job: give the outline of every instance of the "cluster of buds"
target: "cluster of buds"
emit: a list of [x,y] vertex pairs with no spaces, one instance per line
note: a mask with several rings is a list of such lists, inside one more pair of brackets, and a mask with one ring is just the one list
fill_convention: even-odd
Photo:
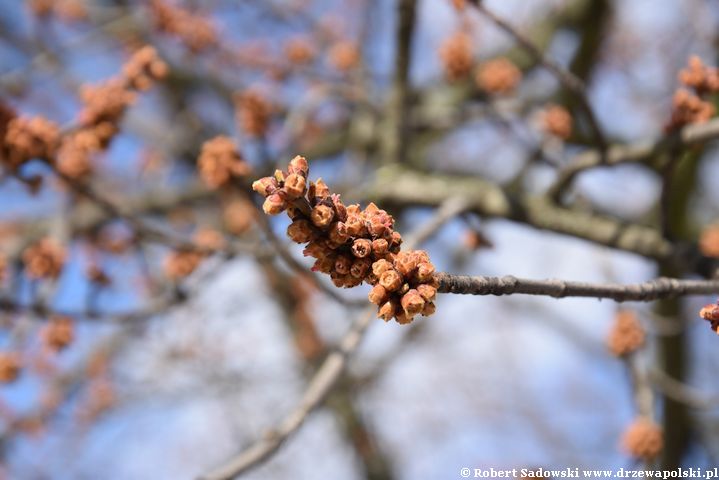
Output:
[[356,43],[351,41],[341,41],[330,48],[328,55],[330,65],[337,70],[341,72],[346,72],[355,67],[359,63],[360,57],[360,52]]
[[63,137],[57,152],[56,165],[59,171],[72,178],[80,178],[92,174],[93,156],[107,148],[111,140],[119,132],[119,124],[127,108],[135,102],[138,91],[147,89],[167,74],[167,65],[161,60],[153,47],[145,46],[136,51],[124,66],[121,75],[95,85],[83,85],[80,92],[83,108],[79,115],[80,128]]
[[607,346],[611,353],[618,357],[629,354],[637,350],[644,344],[645,338],[645,332],[639,320],[634,312],[626,310],[620,310],[616,315],[614,321],[607,339]]
[[5,165],[14,171],[31,159],[36,158],[48,160],[54,156],[60,143],[60,129],[58,125],[42,117],[37,116],[32,118],[16,117],[11,119],[6,123],[5,133],[0,146],[3,152],[2,157]]
[[41,336],[46,347],[52,351],[58,352],[69,346],[73,341],[75,337],[75,333],[74,324],[71,318],[67,317],[55,316],[50,319],[47,325],[43,328]]
[[394,317],[400,324],[409,323],[418,314],[429,315],[433,313],[437,285],[434,276],[434,267],[425,251],[401,251],[402,236],[394,230],[394,217],[371,203],[363,210],[358,204],[345,206],[337,194],[333,194],[321,179],[307,183],[308,163],[304,157],[296,156],[290,162],[286,172],[276,171],[274,176],[260,179],[253,183],[253,189],[266,198],[262,209],[268,214],[276,215],[286,211],[292,222],[286,231],[290,239],[299,244],[307,244],[303,254],[316,259],[312,270],[327,274],[337,287],[352,288],[366,282],[373,286],[368,299],[379,306],[379,316],[387,321]]
[[29,0],[27,4],[33,14],[39,17],[45,17],[54,16],[62,20],[70,22],[85,20],[88,14],[85,4],[82,0]]
[[211,229],[202,229],[195,234],[194,241],[195,248],[186,248],[177,250],[173,252],[165,259],[164,270],[167,277],[175,281],[185,278],[194,272],[199,266],[205,258],[213,252],[220,250],[225,247],[225,238],[218,232]]
[[224,226],[227,231],[238,236],[244,234],[252,225],[254,221],[255,208],[249,201],[243,198],[236,198],[231,200],[223,207],[222,216]]
[[56,159],[56,165],[59,171],[72,178],[80,178],[88,176],[92,171],[92,156],[97,152],[102,151],[102,143],[100,138],[95,131],[82,129],[63,137]]
[[248,90],[243,92],[235,94],[234,99],[237,115],[237,121],[241,128],[249,135],[255,137],[262,137],[266,133],[269,122],[271,110],[271,105],[263,95],[255,90]]
[[229,137],[223,136],[218,136],[203,143],[198,161],[198,167],[200,175],[204,182],[211,188],[218,188],[227,184],[233,179],[239,177],[244,177],[250,173],[250,168],[239,153],[235,144]]
[[572,117],[568,110],[562,106],[554,104],[551,104],[544,109],[540,114],[540,122],[542,130],[553,136],[566,141],[572,134]]
[[453,81],[466,77],[471,71],[473,63],[473,53],[472,40],[469,34],[459,31],[446,39],[440,47],[439,52],[440,59],[442,63],[445,75],[448,80]]
[[156,81],[160,80],[166,76],[168,69],[166,64],[161,60],[153,47],[145,46],[136,51],[123,67],[122,74],[96,85],[87,85],[82,88],[80,94],[84,107],[80,114],[80,121],[84,128],[93,131],[99,138],[101,143],[104,147],[118,130],[118,125],[127,108],[136,100],[136,91],[141,90],[146,90]]
[[689,59],[687,68],[680,71],[678,76],[679,82],[686,86],[693,89],[699,95],[703,95],[709,93],[715,93],[719,91],[719,69],[704,65],[701,59],[697,55],[692,55]]
[[21,370],[21,363],[19,355],[17,353],[9,352],[0,352],[0,383],[13,383],[18,377]]
[[463,12],[466,7],[466,1],[464,0],[450,0],[450,2],[453,7],[456,11],[460,13]]
[[699,313],[700,317],[709,322],[712,330],[718,334],[719,334],[719,301],[716,303],[707,305],[702,308]]
[[505,58],[498,58],[487,62],[481,65],[478,69],[475,78],[476,83],[479,88],[491,94],[508,94],[515,90],[522,77],[521,71],[509,60]]
[[302,37],[298,37],[289,40],[285,45],[284,50],[287,60],[293,64],[297,65],[301,65],[309,63],[315,58],[316,52],[315,48],[310,40]]
[[702,231],[698,243],[699,249],[703,255],[713,258],[719,258],[719,224],[715,224],[707,227]]
[[663,432],[660,426],[650,419],[645,417],[639,417],[633,421],[625,431],[622,440],[622,445],[629,454],[636,458],[644,460],[651,460],[657,457],[663,448]]
[[50,238],[44,238],[35,244],[29,247],[23,253],[22,258],[28,277],[35,279],[55,279],[59,277],[64,265],[66,257],[66,250],[54,240]]
[[142,91],[148,90],[157,80],[165,78],[168,73],[168,67],[166,63],[160,59],[155,49],[150,46],[144,46],[135,52],[129,60],[123,67],[122,73],[128,87],[135,90]]
[[665,129],[668,133],[689,124],[704,123],[714,116],[716,112],[714,105],[705,98],[709,95],[719,92],[719,70],[715,68],[704,65],[700,58],[692,55],[689,60],[687,68],[680,71],[678,78],[683,87],[676,91],[672,100],[672,111],[670,119]]
[[191,51],[198,53],[218,45],[218,36],[216,28],[209,19],[200,16],[195,12],[185,9],[162,0],[151,0],[150,7],[152,16],[158,30],[175,37]]

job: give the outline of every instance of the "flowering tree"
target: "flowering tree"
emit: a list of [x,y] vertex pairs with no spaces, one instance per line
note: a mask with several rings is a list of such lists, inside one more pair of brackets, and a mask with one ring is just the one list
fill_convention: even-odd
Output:
[[[7,478],[51,477],[184,478],[228,479],[247,473],[262,478],[295,475],[311,478],[454,478],[463,467],[525,468],[524,476],[545,476],[535,469],[711,466],[719,447],[711,371],[719,325],[719,303],[702,306],[719,293],[714,146],[719,130],[715,102],[719,87],[715,34],[719,8],[697,0],[666,6],[664,13],[609,0],[506,2],[448,0],[246,2],[27,0],[0,8],[1,40],[7,60],[0,75],[0,157],[5,205],[1,246],[3,334],[0,363],[3,464]],[[450,444],[452,453],[436,454],[436,443]],[[68,466],[69,452],[84,452]]]

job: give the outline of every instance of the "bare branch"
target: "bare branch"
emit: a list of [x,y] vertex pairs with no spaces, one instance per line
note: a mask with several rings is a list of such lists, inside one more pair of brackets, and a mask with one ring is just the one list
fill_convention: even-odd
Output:
[[636,284],[598,284],[558,280],[538,280],[524,279],[511,276],[496,277],[451,275],[446,273],[439,273],[435,276],[439,282],[438,292],[445,293],[480,295],[500,295],[522,294],[548,296],[556,298],[577,297],[608,298],[619,302],[630,301],[653,301],[659,299],[688,295],[703,295],[719,293],[719,280],[683,280],[671,278],[659,278],[648,282]]
[[660,153],[668,151],[678,147],[695,145],[719,138],[719,119],[714,119],[704,124],[697,124],[685,126],[678,134],[663,137],[654,142],[644,144],[628,145],[613,145],[607,151],[603,163],[601,153],[595,150],[589,150],[576,155],[567,166],[559,172],[558,178],[548,191],[548,195],[555,200],[559,200],[562,194],[577,176],[585,171],[598,166],[613,166],[621,164],[647,162]]

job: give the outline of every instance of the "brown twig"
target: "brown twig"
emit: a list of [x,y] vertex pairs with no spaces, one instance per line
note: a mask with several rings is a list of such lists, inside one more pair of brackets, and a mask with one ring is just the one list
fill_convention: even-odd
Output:
[[446,273],[438,273],[436,277],[439,283],[438,293],[445,293],[479,295],[502,295],[523,294],[545,296],[556,298],[576,297],[607,298],[618,302],[631,301],[653,301],[658,299],[689,295],[703,295],[719,293],[719,280],[683,280],[671,278],[661,278],[638,284],[599,284],[559,280],[538,280],[524,279],[511,276],[497,277],[451,275]]

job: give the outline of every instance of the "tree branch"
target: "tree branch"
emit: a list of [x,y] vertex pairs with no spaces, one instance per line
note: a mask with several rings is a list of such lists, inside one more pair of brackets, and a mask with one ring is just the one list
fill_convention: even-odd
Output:
[[612,166],[629,163],[644,163],[652,160],[657,154],[681,147],[699,144],[719,138],[719,117],[702,124],[687,125],[677,134],[664,136],[654,142],[634,145],[613,145],[607,151],[603,163],[601,153],[595,150],[589,150],[576,155],[568,165],[560,171],[555,182],[548,190],[548,195],[555,200],[559,200],[562,194],[577,176],[585,171],[598,166]]
[[719,293],[719,280],[683,280],[664,277],[638,284],[599,284],[559,280],[555,279],[543,280],[524,279],[511,276],[497,277],[451,275],[446,273],[439,273],[435,276],[439,282],[438,293],[445,293],[479,295],[500,295],[522,294],[548,296],[556,298],[577,297],[608,298],[619,302],[630,301],[653,301],[659,299],[688,295],[703,295]]

